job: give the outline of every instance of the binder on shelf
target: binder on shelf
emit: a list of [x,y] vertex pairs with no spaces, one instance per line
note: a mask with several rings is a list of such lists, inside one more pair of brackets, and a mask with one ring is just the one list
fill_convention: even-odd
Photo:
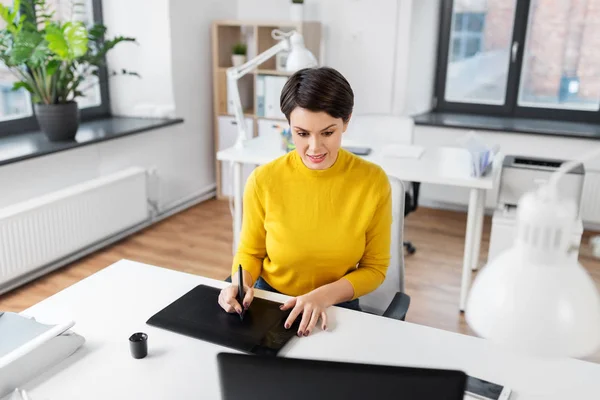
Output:
[[264,76],[265,88],[265,117],[277,119],[285,119],[285,115],[280,111],[280,98],[281,92],[288,78],[285,76],[273,76],[268,75]]
[[256,82],[256,90],[257,112],[257,117],[264,117],[265,115],[265,75],[257,75]]

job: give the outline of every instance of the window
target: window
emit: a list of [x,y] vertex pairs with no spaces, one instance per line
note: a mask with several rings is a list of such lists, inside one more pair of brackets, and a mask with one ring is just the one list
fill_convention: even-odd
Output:
[[600,123],[600,54],[597,50],[597,39],[600,35],[600,0],[443,0],[436,82],[437,111],[448,111]]
[[451,62],[457,62],[474,56],[481,51],[483,35],[483,25],[485,13],[463,12],[454,13],[454,18],[452,28],[452,53]]
[[552,8],[548,8],[545,1],[533,1],[530,8],[528,23],[528,34],[525,43],[523,66],[521,73],[521,84],[519,88],[518,105],[526,107],[560,108],[578,110],[599,111],[600,95],[600,56],[598,56],[597,37],[600,33],[598,26],[598,17],[600,17],[600,1],[590,0],[586,1],[568,1]]
[[[10,71],[0,61],[0,137],[11,134],[37,129],[37,123],[33,114],[33,109],[29,93],[23,89],[16,91],[11,90],[16,79]],[[102,22],[101,0],[46,0],[51,10],[55,10],[55,18],[63,20],[74,20],[83,21],[88,26]],[[81,84],[85,96],[77,99],[81,112],[82,120],[109,114],[108,93],[106,84],[98,85],[98,78],[94,76]],[[102,69],[99,73],[100,80],[105,82],[107,75],[106,70]],[[3,5],[12,5],[13,0],[0,0]],[[0,20],[0,30],[5,27],[4,21]]]
[[[94,14],[92,0],[83,1],[79,0],[46,0],[51,9],[56,10],[55,18],[62,20],[74,20],[83,22],[86,26],[90,26],[94,24]],[[84,96],[77,99],[78,104],[81,110],[86,108],[95,107],[101,105],[101,95],[99,87],[97,84],[97,78],[92,76],[82,83],[81,87],[87,90],[83,90]]]
[[3,65],[0,65],[0,122],[13,119],[23,118],[32,115],[32,112],[30,100],[28,92],[23,89],[16,91],[12,91],[13,84],[16,79],[13,76]]
[[[13,84],[16,79],[8,69],[0,62],[0,122],[13,119],[23,118],[32,115],[30,100],[28,92],[23,89],[16,91],[12,91]],[[8,5],[12,5],[12,0],[0,0],[0,4]],[[0,29],[4,29],[6,25],[0,17]]]

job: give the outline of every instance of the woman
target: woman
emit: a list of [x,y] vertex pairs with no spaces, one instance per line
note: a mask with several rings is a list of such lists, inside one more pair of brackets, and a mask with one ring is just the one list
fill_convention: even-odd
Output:
[[[282,90],[280,106],[289,123],[296,149],[270,163],[257,168],[250,176],[245,187],[243,205],[244,215],[239,246],[233,262],[232,284],[220,292],[219,303],[225,311],[241,313],[243,308],[248,308],[254,296],[252,287],[279,292],[294,297],[281,306],[282,310],[292,310],[285,323],[287,330],[301,314],[298,336],[308,336],[321,318],[323,331],[327,325],[327,308],[336,305],[359,310],[358,298],[376,289],[384,280],[390,259],[391,217],[391,190],[388,178],[381,168],[341,148],[342,136],[348,126],[354,103],[353,91],[345,78],[334,69],[324,67],[301,70],[292,75]],[[242,266],[246,294],[242,305],[237,302],[238,265]]]

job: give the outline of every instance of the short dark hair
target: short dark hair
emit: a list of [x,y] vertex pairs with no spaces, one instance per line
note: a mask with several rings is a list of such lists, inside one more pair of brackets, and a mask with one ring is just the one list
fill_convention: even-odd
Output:
[[340,72],[330,67],[320,67],[318,68],[308,68],[299,70],[290,77],[282,89],[280,100],[280,106],[289,123],[291,113],[297,106],[314,112],[323,111],[335,118],[340,118],[346,123],[348,122],[352,113],[354,102],[354,96],[353,91],[349,83]]

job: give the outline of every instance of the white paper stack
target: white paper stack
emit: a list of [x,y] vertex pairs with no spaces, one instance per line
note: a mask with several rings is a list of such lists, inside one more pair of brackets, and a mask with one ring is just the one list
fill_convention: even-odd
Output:
[[495,156],[498,153],[499,149],[498,145],[493,146],[489,146],[483,142],[483,140],[476,135],[475,132],[471,131],[464,137],[458,140],[461,146],[468,150],[471,155],[472,161],[471,170],[472,176],[477,177],[481,177],[487,173],[493,163]]
[[382,151],[384,156],[388,157],[403,158],[412,158],[419,159],[425,149],[421,146],[412,145],[396,144],[391,144],[384,147]]

